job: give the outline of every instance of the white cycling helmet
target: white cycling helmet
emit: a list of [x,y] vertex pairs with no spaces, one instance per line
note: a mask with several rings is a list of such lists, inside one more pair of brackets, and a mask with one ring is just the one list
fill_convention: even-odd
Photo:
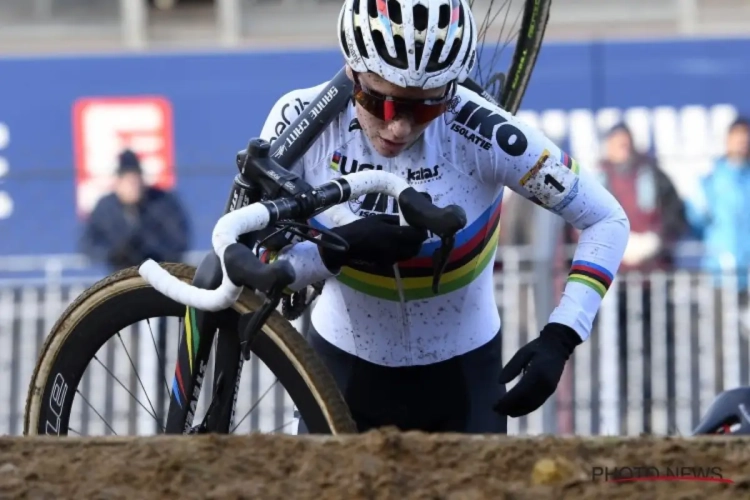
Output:
[[457,80],[461,82],[468,76],[473,67],[476,57],[477,35],[476,23],[466,0],[345,0],[339,16],[339,43],[348,65],[357,73],[373,72],[393,84],[403,87],[436,88]]

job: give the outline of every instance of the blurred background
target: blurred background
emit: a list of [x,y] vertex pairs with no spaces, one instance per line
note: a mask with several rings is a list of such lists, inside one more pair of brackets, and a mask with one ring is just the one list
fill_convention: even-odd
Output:
[[[116,269],[139,264],[147,255],[196,264],[209,247],[211,230],[221,214],[235,173],[234,154],[256,135],[273,103],[286,91],[315,85],[333,76],[341,65],[334,27],[341,2],[331,0],[1,0],[0,5],[0,433],[20,434],[28,381],[42,342],[63,309],[86,287]],[[689,433],[718,391],[750,383],[750,313],[747,289],[750,237],[750,107],[750,2],[741,0],[554,0],[544,46],[518,117],[542,130],[603,181],[627,210],[633,231],[623,267],[605,300],[592,339],[577,350],[555,400],[534,415],[510,422],[510,433],[659,434]],[[530,223],[533,205],[508,193],[505,200],[496,269],[496,298],[503,318],[505,359],[539,331],[563,284],[577,234],[556,221],[542,217]],[[122,203],[142,205],[138,232],[128,230],[132,215],[117,209]],[[474,12],[480,19],[490,0],[476,0]]]

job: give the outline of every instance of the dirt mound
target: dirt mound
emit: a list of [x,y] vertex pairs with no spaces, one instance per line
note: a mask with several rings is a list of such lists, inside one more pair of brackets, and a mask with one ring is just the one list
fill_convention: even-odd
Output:
[[[444,499],[449,500],[570,498],[581,499],[657,499],[750,498],[750,440],[718,439],[521,438],[438,435],[384,431],[345,437],[305,437],[261,435],[135,438],[0,438],[0,499],[137,499],[166,498],[211,499]],[[650,481],[616,483],[610,479],[650,475]],[[652,480],[664,475],[679,476],[680,481]],[[702,481],[684,480],[697,475],[709,476]],[[608,482],[604,476],[605,469],[610,475]]]

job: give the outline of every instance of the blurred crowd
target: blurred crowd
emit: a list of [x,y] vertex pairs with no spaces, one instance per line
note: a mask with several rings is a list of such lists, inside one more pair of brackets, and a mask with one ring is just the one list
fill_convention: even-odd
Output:
[[[617,124],[604,134],[600,161],[593,169],[601,182],[619,201],[630,219],[631,235],[620,269],[622,273],[632,271],[649,272],[657,270],[667,271],[692,266],[691,260],[682,257],[677,248],[691,242],[699,243],[702,249],[699,266],[713,275],[717,286],[727,282],[727,276],[738,276],[737,286],[740,292],[748,288],[747,272],[750,261],[750,217],[750,133],[750,118],[739,117],[729,126],[726,136],[725,153],[714,161],[709,173],[699,179],[699,187],[693,195],[682,199],[668,175],[664,173],[653,155],[636,149],[631,131],[625,123]],[[526,222],[531,205],[517,196],[511,196],[504,206],[501,245],[532,245],[532,228]],[[567,228],[563,243],[575,243],[577,235],[573,228]]]
[[[667,373],[673,376],[675,362],[692,363],[693,373],[698,374],[700,350],[695,349],[691,360],[677,359],[675,351],[675,283],[667,282],[667,291],[653,297],[651,277],[654,271],[673,271],[686,268],[694,269],[696,259],[681,258],[677,249],[687,243],[698,243],[701,250],[697,257],[698,268],[709,278],[711,311],[691,309],[691,332],[678,332],[690,336],[694,346],[698,343],[698,314],[711,316],[714,356],[713,390],[717,393],[726,388],[723,368],[725,336],[739,333],[739,363],[742,380],[747,380],[750,369],[748,334],[748,273],[750,269],[750,119],[740,116],[728,127],[724,154],[714,160],[710,171],[699,180],[698,189],[690,196],[681,198],[669,177],[661,169],[655,157],[635,148],[632,133],[624,123],[614,126],[603,137],[602,154],[595,171],[601,181],[622,205],[630,220],[631,234],[619,273],[619,285],[616,293],[619,341],[621,408],[623,416],[627,410],[629,340],[634,334],[642,337],[642,351],[634,353],[642,360],[643,394],[647,407],[651,401],[651,335],[659,325],[652,324],[654,308],[658,307],[666,319]],[[517,196],[511,196],[504,210],[501,244],[532,245],[532,228],[527,221],[531,204]],[[577,232],[568,226],[561,240],[562,245],[576,243]],[[670,375],[667,403],[674,412],[675,379]],[[649,431],[648,413],[644,411],[644,430]],[[630,282],[626,276],[644,273]],[[729,308],[738,311],[737,316],[728,315]]]

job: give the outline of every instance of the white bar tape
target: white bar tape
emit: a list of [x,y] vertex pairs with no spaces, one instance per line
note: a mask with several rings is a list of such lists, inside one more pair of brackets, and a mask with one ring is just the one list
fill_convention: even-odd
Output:
[[212,245],[216,254],[220,256],[223,264],[223,253],[226,247],[233,243],[237,242],[240,235],[253,231],[256,231],[266,227],[270,219],[270,215],[266,207],[258,203],[256,203],[228,213],[224,215],[217,221],[212,234]]
[[206,311],[218,311],[228,308],[236,301],[242,289],[235,286],[226,276],[226,272],[219,288],[215,290],[207,290],[195,287],[186,283],[171,275],[154,261],[149,259],[140,266],[139,273],[152,287],[164,295],[177,302],[187,306]]
[[[377,192],[386,194],[397,199],[401,192],[410,187],[408,183],[402,178],[387,172],[372,170],[366,170],[343,176],[348,182],[351,188],[351,194],[350,199],[355,199],[364,194],[373,193]],[[353,222],[358,219],[361,218],[343,205],[336,205],[328,210],[327,212],[334,226],[338,227]],[[400,212],[400,225],[408,225]]]
[[372,170],[365,170],[344,176],[350,185],[352,194],[350,198],[356,198],[364,194],[377,192],[386,194],[397,199],[401,192],[410,187],[406,181],[397,175],[388,172]]

